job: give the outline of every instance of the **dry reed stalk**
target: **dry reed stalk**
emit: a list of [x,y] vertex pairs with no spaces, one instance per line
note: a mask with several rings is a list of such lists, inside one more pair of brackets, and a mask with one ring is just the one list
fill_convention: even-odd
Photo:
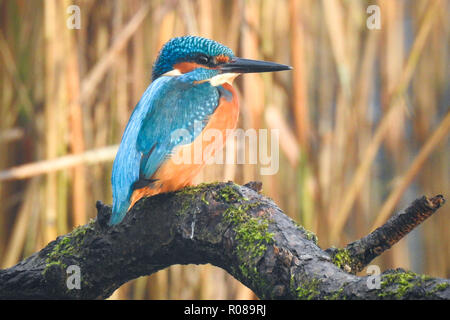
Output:
[[23,138],[24,136],[24,132],[22,129],[18,128],[13,128],[5,130],[1,132],[0,133],[0,143],[4,144],[14,142]]
[[[57,125],[59,119],[57,118],[58,108],[57,100],[59,91],[58,89],[58,83],[61,79],[58,78],[56,67],[57,59],[61,57],[58,54],[58,40],[56,32],[57,28],[57,4],[55,0],[49,0],[44,3],[45,21],[44,20],[45,34],[46,65],[45,68],[46,76],[45,91],[46,89],[45,98],[46,102],[45,109],[46,137],[46,159],[52,159],[58,155],[58,141],[59,137]],[[56,196],[58,190],[57,185],[57,174],[53,172],[47,175],[46,186],[46,208],[44,213],[45,217],[45,231],[44,235],[46,240],[50,241],[56,238],[57,232],[56,228],[57,218],[57,208],[58,200]]]
[[[448,20],[444,17],[450,8],[448,1],[441,1],[438,16],[430,35],[430,45],[426,47],[418,70],[414,76],[414,84],[411,90],[414,94],[415,109],[414,114],[414,139],[423,144],[435,128],[436,119],[442,118],[449,106],[442,98],[443,91],[448,90],[449,77],[448,66],[448,47],[442,39],[449,39],[450,31]],[[423,241],[423,256],[422,265],[425,273],[450,276],[448,264],[450,260],[450,236],[448,231],[450,227],[450,219],[448,219],[449,209],[445,208],[443,214],[437,217],[424,226],[421,240]],[[415,181],[414,185],[428,193],[435,191],[450,190],[450,169],[447,148],[433,153],[425,164]],[[417,6],[411,9],[412,20],[415,25],[421,14],[421,7]]]
[[[132,52],[131,67],[132,71],[131,92],[131,102],[129,108],[130,109],[136,105],[150,80],[150,74],[151,70],[146,68],[146,58],[144,55],[144,46],[146,39],[144,36],[144,32],[145,26],[141,27],[135,33],[132,40]],[[141,5],[141,1],[135,1],[131,3],[133,4],[133,11],[137,11]]]
[[[113,92],[115,97],[113,100],[115,104],[115,122],[118,123],[118,128],[119,132],[123,132],[126,126],[129,117],[128,106],[129,99],[128,98],[128,81],[127,77],[128,71],[128,63],[127,58],[128,54],[126,50],[121,50],[114,59],[115,65],[113,76],[114,80],[113,86],[117,89]],[[124,3],[120,0],[114,2],[113,25],[113,32],[112,37],[113,39],[118,38],[123,29],[123,21],[126,15]],[[137,27],[132,34],[138,31]]]
[[280,146],[287,158],[291,166],[294,168],[297,166],[299,160],[300,152],[300,147],[296,137],[289,126],[286,121],[280,113],[278,109],[273,106],[267,106],[265,113],[265,120],[267,124],[269,129],[275,129],[279,130],[279,134],[282,139],[280,139]]
[[[146,2],[142,6],[123,28],[114,41],[112,45],[108,50],[90,71],[83,80],[81,84],[80,103],[83,104],[89,101],[99,83],[101,82],[104,75],[110,66],[114,63],[117,56],[123,49],[130,39],[140,26],[150,10],[150,3]],[[165,10],[165,6],[161,10]]]
[[[67,77],[67,89],[69,109],[70,137],[70,146],[72,154],[78,154],[84,152],[85,148],[83,129],[83,116],[81,106],[79,102],[80,84],[80,80],[77,50],[77,45],[74,33],[69,31],[65,31],[70,33],[66,38],[67,56],[67,65],[66,69]],[[87,203],[86,196],[87,186],[85,177],[86,171],[84,165],[78,165],[73,168],[73,190],[72,201],[73,211],[72,209],[73,222],[74,226],[83,225],[87,222],[87,211],[86,213]],[[70,1],[65,1],[65,8],[70,5]]]
[[355,199],[361,188],[363,182],[371,166],[377,152],[396,114],[396,109],[400,106],[401,96],[406,88],[411,79],[413,70],[414,70],[424,46],[436,13],[437,7],[436,2],[427,9],[423,20],[409,55],[398,84],[393,92],[389,103],[389,107],[383,117],[377,128],[369,145],[364,153],[363,159],[358,166],[350,184],[346,189],[339,210],[333,220],[333,226],[331,232],[331,239],[335,242],[338,238],[340,233],[346,222]]
[[291,30],[290,40],[291,46],[291,63],[293,68],[292,72],[293,82],[296,84],[293,88],[292,106],[295,119],[297,137],[300,145],[306,152],[309,148],[308,137],[310,128],[309,119],[307,88],[306,78],[308,78],[307,69],[305,68],[304,39],[305,35],[303,26],[304,22],[301,14],[302,4],[296,0],[290,0],[289,5],[290,31]]
[[33,106],[31,99],[29,95],[28,90],[22,80],[20,79],[15,60],[12,54],[8,44],[2,32],[0,32],[0,53],[3,60],[3,65],[12,81],[11,82],[15,85],[19,95],[20,101],[25,107],[28,110],[32,110]]
[[[261,120],[262,112],[264,108],[265,100],[264,84],[260,74],[247,74],[242,79],[243,88],[242,107],[247,109],[249,118],[247,123],[243,126],[257,129],[261,127]],[[251,59],[260,59],[260,47],[259,36],[256,30],[259,30],[260,22],[260,15],[257,1],[251,0],[246,3],[244,10],[244,14],[245,24],[242,24],[241,29],[241,56]]]
[[174,27],[176,16],[176,12],[173,10],[171,10],[165,14],[162,18],[160,26],[158,32],[158,40],[155,53],[155,57],[157,56],[156,55],[162,47],[169,39],[173,37],[174,33]]
[[76,154],[68,155],[53,159],[36,162],[11,168],[0,172],[0,181],[24,179],[43,174],[53,173],[59,170],[70,168],[81,164],[90,165],[105,162],[112,161],[117,153],[118,145],[114,145],[106,147],[87,151],[80,154]]
[[182,16],[182,19],[184,23],[187,34],[199,36],[200,35],[198,31],[199,30],[197,21],[195,18],[194,9],[192,3],[192,1],[186,0],[179,0],[181,1],[180,6],[181,6],[179,14]]
[[[241,109],[243,118],[243,125],[244,129],[251,128],[258,130],[261,126],[261,118],[265,102],[265,90],[263,80],[259,74],[247,74],[241,79],[242,83]],[[241,56],[251,59],[260,59],[260,46],[258,30],[260,25],[260,17],[259,2],[252,0],[245,3],[243,10],[243,18],[245,22],[241,26]],[[244,181],[251,181],[255,180],[255,165],[244,164],[242,173]],[[246,154],[249,154],[248,145],[244,145]]]
[[228,26],[226,30],[221,28],[225,34],[223,39],[226,39],[225,43],[236,52],[239,45],[240,32],[241,26],[243,19],[243,14],[244,14],[242,6],[243,6],[243,2],[239,0],[233,0],[231,7],[231,13],[229,19],[227,22]]
[[36,201],[35,193],[37,189],[36,180],[31,180],[27,185],[24,194],[23,201],[20,208],[18,212],[18,216],[14,222],[14,226],[11,233],[5,252],[5,256],[2,258],[2,262],[0,268],[7,268],[12,266],[17,263],[20,259],[23,248],[27,235],[27,231],[30,218],[31,214],[31,207],[35,204],[32,202]]
[[212,2],[208,0],[200,0],[197,2],[198,14],[198,25],[199,35],[206,38],[213,38],[213,19],[210,18],[213,16],[213,2]]
[[[404,10],[403,3],[398,1],[381,1],[381,7],[384,13],[384,20],[385,26],[382,30],[384,33],[384,50],[381,51],[384,56],[382,60],[382,84],[382,107],[385,112],[389,107],[389,103],[390,95],[399,81],[402,73],[404,57],[404,43],[403,12]],[[390,139],[386,139],[385,143],[394,161],[394,165],[401,165],[402,160],[400,156],[405,155],[403,139],[404,141],[405,108],[397,108],[394,122],[387,131],[387,135]]]
[[448,138],[448,134],[450,129],[450,112],[448,112],[440,124],[426,142],[401,179],[399,184],[394,188],[380,210],[372,227],[373,230],[380,226],[387,220],[402,196],[408,187],[420,171],[427,159],[437,146],[446,138]]
[[147,292],[148,290],[147,285],[148,281],[147,277],[140,277],[134,281],[134,287],[132,291],[133,296],[132,299],[135,300],[143,300],[147,298]]
[[[349,105],[351,94],[351,73],[349,60],[349,41],[344,22],[345,16],[342,2],[332,1],[321,1],[322,7],[335,64],[334,66],[339,82],[339,89],[336,94],[336,106],[333,135],[332,136],[331,152],[332,156],[331,161],[330,168],[333,168],[330,172],[329,209],[329,213],[334,213],[337,209],[342,198],[342,188],[333,188],[333,186],[344,182],[345,170],[347,164],[348,144],[349,130],[350,126],[349,119]],[[328,215],[329,220],[335,220],[331,215]],[[330,225],[332,221],[327,221]]]
[[[371,131],[372,126],[367,117],[371,101],[370,97],[374,92],[374,77],[372,76],[374,73],[377,50],[377,45],[379,37],[377,32],[369,32],[367,40],[365,44],[364,53],[361,63],[361,68],[359,72],[358,84],[355,91],[354,99],[352,103],[352,109],[356,111],[355,127],[357,140],[354,145],[357,149],[355,159],[357,161],[363,157],[365,148],[370,142],[372,132]],[[364,232],[367,228],[368,218],[371,214],[374,201],[372,196],[374,192],[371,179],[367,179],[363,184],[361,188],[361,192],[359,196],[359,208],[358,212],[362,212],[366,213],[365,215],[359,214],[355,215],[355,219],[358,219],[358,225],[355,229],[355,233],[354,238],[360,238],[364,236]]]

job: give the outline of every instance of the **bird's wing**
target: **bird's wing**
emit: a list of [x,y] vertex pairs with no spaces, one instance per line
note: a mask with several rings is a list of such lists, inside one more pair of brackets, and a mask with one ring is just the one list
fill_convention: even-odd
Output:
[[[137,105],[126,127],[119,150],[113,165],[112,177],[113,197],[113,217],[116,211],[121,221],[128,208],[130,197],[134,189],[139,188],[151,181],[151,177],[173,150],[175,146],[192,142],[205,126],[208,118],[215,110],[219,102],[219,91],[207,82],[195,84],[191,77],[184,75],[176,77],[162,77],[153,82],[146,91]],[[179,129],[184,129],[187,135],[180,140],[180,136],[171,134]]]
[[[191,143],[206,125],[206,120],[214,111],[218,105],[219,97],[218,90],[207,83],[195,85],[188,81],[184,82],[177,78],[173,78],[169,86],[161,91],[159,95],[155,97],[154,106],[144,119],[137,140],[137,148],[142,154],[140,166],[140,177],[149,180],[168,155],[169,157],[175,145]],[[184,132],[185,134],[182,138],[179,134]],[[194,125],[197,120],[197,126]],[[183,131],[176,131],[182,129]]]
[[142,153],[140,164],[140,181],[148,181],[153,175],[166,158],[170,156],[175,146],[182,144],[189,144],[197,137],[206,125],[209,117],[215,110],[219,103],[219,91],[208,83],[195,84],[186,77],[174,77],[165,88],[162,89],[152,102],[154,105],[151,111],[147,113],[142,123],[137,139],[137,150]]

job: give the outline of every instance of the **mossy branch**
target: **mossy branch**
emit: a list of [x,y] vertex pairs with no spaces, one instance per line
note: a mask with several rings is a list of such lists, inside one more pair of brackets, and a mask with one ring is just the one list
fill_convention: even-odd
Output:
[[[51,242],[43,249],[9,269],[0,270],[0,299],[17,298],[62,299],[83,299],[106,298],[124,283],[141,276],[148,275],[175,264],[202,264],[209,263],[224,269],[264,299],[450,299],[449,280],[428,277],[401,270],[385,272],[379,276],[379,290],[368,284],[371,278],[356,276],[344,270],[349,255],[323,250],[317,246],[317,239],[314,234],[299,226],[282,212],[272,201],[259,193],[261,185],[257,183],[241,186],[231,183],[205,184],[140,200],[119,225],[108,228],[107,223],[111,212],[110,207],[97,203],[98,218]],[[81,276],[80,289],[67,289],[68,266],[78,265]]]

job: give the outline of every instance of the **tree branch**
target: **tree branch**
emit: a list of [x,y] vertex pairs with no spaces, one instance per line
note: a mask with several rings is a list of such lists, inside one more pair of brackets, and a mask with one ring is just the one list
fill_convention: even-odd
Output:
[[[9,269],[0,270],[0,298],[89,299],[108,297],[123,284],[137,277],[151,274],[174,264],[202,264],[209,263],[224,269],[264,299],[383,299],[390,298],[413,299],[450,299],[450,280],[423,276],[401,270],[388,271],[380,275],[379,289],[369,289],[367,277],[359,277],[347,272],[333,250],[324,251],[316,245],[316,236],[298,225],[288,217],[270,200],[257,192],[261,186],[256,183],[240,186],[230,183],[218,183],[187,188],[174,193],[163,194],[140,200],[119,225],[112,227],[107,226],[111,208],[97,202],[98,218],[51,242],[43,249]],[[72,265],[79,266],[81,274],[81,289],[68,289],[66,282],[68,277],[67,268]],[[379,242],[377,246],[386,247]]]
[[349,244],[343,249],[331,248],[327,250],[333,257],[335,262],[346,271],[354,273],[361,271],[375,258],[380,255],[386,250],[390,248],[399,241],[416,227],[433,214],[446,202],[441,194],[430,199],[423,197],[415,200],[409,207],[402,212],[393,216],[383,225],[365,237]]

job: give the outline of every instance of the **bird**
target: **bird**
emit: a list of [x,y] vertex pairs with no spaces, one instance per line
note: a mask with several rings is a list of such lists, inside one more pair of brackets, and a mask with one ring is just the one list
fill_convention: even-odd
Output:
[[[152,81],[133,110],[125,129],[113,164],[111,178],[113,201],[111,218],[108,223],[112,226],[120,223],[137,201],[144,197],[178,190],[190,185],[210,157],[225,144],[228,132],[236,127],[239,115],[239,104],[236,90],[233,86],[233,81],[239,74],[291,70],[290,66],[271,62],[247,59],[236,57],[231,49],[213,40],[197,36],[188,35],[171,39],[162,46],[153,65],[152,72]],[[191,151],[201,138],[201,133],[211,129],[219,130],[224,135],[219,143],[200,141],[201,151],[208,149],[200,161],[174,161],[175,152]],[[186,134],[177,136],[171,133],[180,130]]]

